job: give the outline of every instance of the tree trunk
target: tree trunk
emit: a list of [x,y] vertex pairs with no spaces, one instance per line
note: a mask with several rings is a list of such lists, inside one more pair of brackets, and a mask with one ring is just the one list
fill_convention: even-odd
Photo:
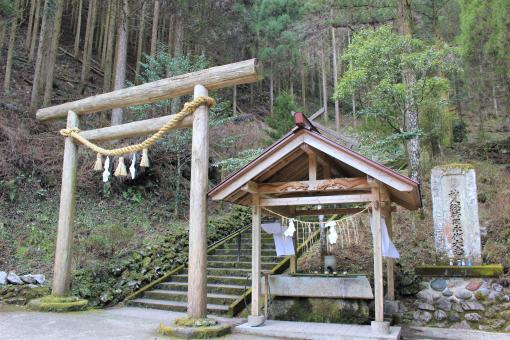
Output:
[[[33,28],[34,17],[36,5],[37,0],[31,0],[30,3],[29,21],[28,21],[26,37],[25,38],[25,43],[24,45],[26,49],[29,49],[30,45],[32,32]],[[0,48],[1,50],[1,45]]]
[[[183,53],[183,39],[184,27],[183,16],[180,10],[177,14],[175,28],[175,44],[174,57],[181,57]],[[173,99],[171,105],[171,113],[175,113],[179,111],[181,103],[181,99],[182,98],[178,97]]]
[[301,96],[303,109],[306,113],[307,110],[306,107],[306,77],[305,68],[303,64],[301,66]]
[[7,29],[7,25],[5,22],[1,21],[0,22],[0,56],[2,55],[3,47],[6,33]]
[[44,4],[42,21],[40,33],[39,43],[36,60],[33,82],[31,97],[31,108],[35,109],[40,105],[40,101],[46,78],[46,73],[47,69],[45,65],[49,58],[51,42],[52,26],[52,18],[54,14],[52,11],[52,0],[46,0]]
[[175,39],[174,44],[175,42],[174,57],[178,57],[182,56],[183,52],[183,38],[184,28],[183,26],[184,24],[182,16],[182,13],[178,13],[177,18],[176,16],[175,35]]
[[[118,27],[118,34],[117,55],[115,75],[115,79],[114,90],[116,90],[124,88],[126,72],[127,50],[128,21],[129,13],[128,0],[123,0],[123,4],[119,17],[120,19]],[[123,108],[116,108],[112,110],[111,125],[118,125],[122,124],[123,118]]]
[[273,114],[274,96],[274,81],[272,69],[271,68],[270,75],[270,110],[270,114]]
[[43,101],[43,106],[49,106],[53,92],[53,87],[54,71],[58,49],[60,37],[60,29],[61,25],[64,6],[64,0],[56,0],[56,12],[55,17],[53,23],[53,28],[51,45],[49,54],[49,58],[47,63],[45,63],[47,68],[45,89]]
[[139,28],[138,40],[137,47],[136,63],[135,70],[135,82],[138,78],[140,73],[140,65],[142,57],[144,37],[145,17],[146,7],[146,3],[145,1],[142,5],[140,17]]
[[233,93],[232,104],[233,114],[234,116],[237,115],[237,86],[234,86],[233,89]]
[[92,54],[93,46],[93,40],[95,27],[96,15],[96,10],[97,0],[90,0],[89,5],[87,19],[87,24],[85,38],[85,43],[83,55],[82,69],[80,82],[81,86],[81,92],[84,93],[88,79],[90,68],[90,62]]
[[35,53],[36,44],[38,40],[39,36],[39,31],[40,13],[41,1],[43,0],[36,0],[36,8],[34,18],[33,28],[32,33],[31,42],[30,46],[29,57],[28,56],[29,61],[33,61],[33,60]]
[[103,86],[104,92],[109,92],[111,89],[112,81],[113,59],[113,53],[115,49],[115,34],[117,11],[117,3],[111,3],[109,15],[108,37],[106,43],[105,56],[104,69]]
[[80,41],[81,31],[82,10],[83,6],[83,0],[79,0],[78,16],[77,17],[76,30],[74,44],[74,57],[78,57]]
[[171,15],[170,18],[169,23],[168,34],[168,38],[167,42],[168,52],[167,52],[170,57],[173,55],[174,44],[174,40],[175,22],[175,15]]
[[322,47],[321,52],[321,65],[322,87],[322,100],[323,104],[324,112],[323,116],[326,123],[328,122],[328,103],[327,86],[326,71],[325,56],[324,47]]
[[109,40],[108,42],[110,32],[111,20],[112,3],[110,1],[106,9],[106,14],[104,20],[105,29],[103,30],[104,36],[102,40],[102,45],[100,45],[101,51],[101,59],[100,63],[103,68],[104,69],[106,61],[107,50],[109,46],[108,47]]
[[[416,82],[416,76],[412,71],[404,69],[403,72],[403,81],[405,88],[405,105],[404,109],[405,121],[405,130],[408,132],[417,132],[419,127],[419,120],[413,93],[412,94],[412,89]],[[420,171],[420,141],[417,135],[407,140],[406,145],[408,156],[410,178],[418,182],[421,180]],[[412,37],[412,23],[411,0],[399,0],[397,8],[399,27],[399,33],[402,35]]]
[[[9,41],[8,48],[7,57],[3,87],[4,92],[8,92],[10,88],[10,81],[14,54],[15,44],[16,32],[17,28],[18,20],[17,18],[13,18],[11,23]],[[19,0],[16,0],[15,7],[19,8],[20,2]]]
[[154,5],[154,10],[152,28],[151,42],[150,55],[153,56],[155,55],[157,49],[158,31],[158,27],[160,8],[160,0],[155,0]]
[[[353,93],[351,97],[352,114],[353,118],[354,126],[356,126],[356,105],[355,94],[353,90]],[[351,33],[349,29],[348,34],[348,45],[350,45],[351,41]],[[349,68],[352,69],[352,59],[349,63]]]
[[[332,39],[333,65],[333,74],[334,88],[338,83],[338,67],[337,63],[336,42],[336,34],[335,29],[332,25],[331,30]],[[335,126],[337,131],[341,130],[340,129],[340,114],[339,103],[337,99],[336,98],[334,103],[335,109]]]

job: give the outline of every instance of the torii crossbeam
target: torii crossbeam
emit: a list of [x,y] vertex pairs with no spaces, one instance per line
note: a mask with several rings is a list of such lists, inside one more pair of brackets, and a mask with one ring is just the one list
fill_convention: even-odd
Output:
[[[79,116],[126,106],[145,104],[193,93],[195,98],[208,95],[208,90],[223,88],[258,81],[262,76],[262,69],[255,58],[160,80],[110,92],[51,107],[43,108],[37,111],[36,118],[41,121],[67,118],[67,129],[79,127]],[[209,153],[208,132],[208,106],[199,106],[193,115],[182,120],[176,128],[192,128],[192,164],[191,168],[188,289],[188,316],[194,318],[202,318],[206,316],[207,310],[206,306],[207,222],[208,158]],[[71,278],[70,274],[76,201],[77,145],[72,137],[66,137],[65,144],[61,191],[52,294],[56,296],[65,296],[69,293]],[[159,130],[173,115],[85,131],[81,131],[80,135],[91,141],[105,141],[147,135]]]

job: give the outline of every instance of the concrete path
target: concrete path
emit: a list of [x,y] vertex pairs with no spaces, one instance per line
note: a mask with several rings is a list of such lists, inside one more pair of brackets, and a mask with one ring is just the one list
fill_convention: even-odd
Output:
[[[83,312],[63,313],[46,313],[27,311],[23,309],[15,309],[0,306],[0,340],[65,340],[69,339],[76,340],[92,339],[111,340],[122,340],[169,339],[157,336],[156,331],[161,322],[168,324],[175,319],[186,315],[181,313],[131,307],[116,308]],[[224,339],[254,340],[260,339],[260,337],[230,335]],[[233,324],[243,323],[244,319],[221,319]]]
[[400,335],[400,327],[390,327],[390,334],[374,334],[371,329],[371,326],[367,325],[330,324],[324,323],[299,322],[268,320],[262,326],[256,327],[251,327],[246,324],[240,325],[234,328],[234,334],[239,334],[252,335],[262,337],[275,336],[286,339],[293,339],[334,340],[355,340],[363,339],[398,340]]
[[[186,316],[182,313],[132,307],[116,308],[83,312],[65,313],[49,313],[33,312],[19,308],[0,305],[0,340],[68,340],[99,339],[103,340],[158,339],[165,339],[157,336],[156,331],[161,322],[168,324],[177,318]],[[241,325],[245,320],[241,319],[218,319],[238,326],[231,335],[224,338],[231,340],[250,340],[302,338],[313,339],[342,339],[336,335],[331,337],[331,332],[339,326],[347,327],[352,330],[361,330],[361,326],[309,323],[278,322],[270,321],[263,327],[253,328],[246,330],[247,326]],[[402,339],[418,339],[499,340],[510,339],[510,334],[492,333],[477,331],[446,329],[423,327],[411,327],[402,329]],[[253,333],[254,329],[260,333]],[[280,332],[275,331],[280,327]]]

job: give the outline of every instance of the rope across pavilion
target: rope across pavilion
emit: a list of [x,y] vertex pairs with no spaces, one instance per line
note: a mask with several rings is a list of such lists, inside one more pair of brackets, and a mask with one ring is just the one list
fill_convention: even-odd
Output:
[[[303,221],[285,216],[266,208],[261,208],[272,215],[281,218],[281,227],[285,229],[294,228],[296,232],[296,238],[299,242],[300,233],[302,236],[302,243],[305,244],[305,234],[311,235],[314,229],[319,229],[322,223],[328,230],[328,252],[334,244],[337,244],[337,240],[340,239],[340,247],[342,248],[346,245],[359,243],[359,234],[358,227],[363,224],[360,216],[370,209],[367,205],[363,210],[351,215],[345,216],[339,219],[325,222],[317,222]],[[287,236],[291,233],[282,232]],[[305,251],[309,251],[308,247]]]
[[[102,171],[103,167],[102,162],[102,157],[107,156],[104,169],[106,174],[110,163],[108,156],[119,156],[118,165],[114,174],[117,177],[127,176],[127,172],[123,155],[129,154],[133,154],[133,161],[130,170],[134,172],[134,162],[136,159],[136,153],[142,151],[142,157],[140,163],[140,167],[149,167],[148,148],[164,137],[164,135],[176,127],[179,122],[192,113],[199,107],[203,105],[210,107],[215,106],[215,101],[212,97],[200,96],[191,101],[184,104],[182,110],[171,117],[169,121],[162,126],[158,131],[151,136],[140,143],[119,148],[111,149],[105,149],[92,142],[80,135],[80,129],[76,128],[64,129],[60,130],[61,135],[72,138],[97,153],[96,161],[93,169],[97,171]],[[108,171],[106,178],[110,175]]]

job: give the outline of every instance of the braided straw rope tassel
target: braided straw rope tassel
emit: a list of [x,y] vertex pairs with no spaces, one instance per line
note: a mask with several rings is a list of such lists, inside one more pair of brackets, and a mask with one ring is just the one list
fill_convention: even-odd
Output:
[[[155,133],[141,143],[120,148],[114,149],[105,149],[91,142],[80,135],[80,131],[78,128],[64,129],[60,130],[60,134],[65,137],[71,137],[85,146],[99,154],[106,156],[120,156],[131,153],[143,151],[154,144],[166,134],[166,133],[175,128],[179,122],[192,113],[199,107],[206,104],[209,108],[215,104],[214,98],[201,96],[190,102],[185,103],[182,110],[176,114],[164,125]],[[147,165],[148,163],[148,157],[147,159]]]

